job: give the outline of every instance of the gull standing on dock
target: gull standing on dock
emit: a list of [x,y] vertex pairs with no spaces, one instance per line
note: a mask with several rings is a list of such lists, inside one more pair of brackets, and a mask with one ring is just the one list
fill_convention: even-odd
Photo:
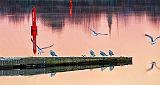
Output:
[[91,29],[90,30],[94,36],[103,35],[107,35],[109,34],[105,34],[99,33]]
[[91,57],[95,57],[96,56],[93,50],[90,50],[90,53]]
[[104,56],[108,56],[105,52],[101,51],[100,50],[100,55]]
[[[40,48],[37,44],[36,46],[38,49],[38,54],[41,55],[41,53],[44,53],[43,49],[51,48],[54,44],[50,45],[51,46]],[[34,43],[33,39],[31,38],[32,43]]]
[[151,64],[150,68],[147,69],[147,71],[151,71],[154,67],[154,66],[158,69],[160,70],[160,69],[156,64],[156,62],[152,62],[149,64]]
[[151,45],[155,45],[158,38],[159,39],[160,37],[159,35],[157,38],[153,39],[154,38],[150,35],[146,34],[144,35],[149,38]]
[[56,60],[60,61],[62,59],[59,57],[57,56],[59,55],[55,54],[57,53],[52,50],[50,50],[50,54],[53,58],[54,56]]
[[109,50],[109,55],[112,56],[114,55],[113,51]]
[[55,56],[59,56],[52,50],[50,50],[50,55]]

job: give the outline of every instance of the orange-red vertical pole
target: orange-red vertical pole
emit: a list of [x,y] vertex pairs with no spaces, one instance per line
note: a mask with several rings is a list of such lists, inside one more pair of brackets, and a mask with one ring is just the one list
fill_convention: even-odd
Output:
[[33,52],[35,55],[37,51],[36,44],[36,40],[37,32],[36,19],[36,8],[34,6],[32,9],[32,23],[31,30],[31,34],[33,38]]
[[70,6],[69,4],[70,8],[70,15],[72,18],[72,6],[73,8],[72,0],[70,0]]

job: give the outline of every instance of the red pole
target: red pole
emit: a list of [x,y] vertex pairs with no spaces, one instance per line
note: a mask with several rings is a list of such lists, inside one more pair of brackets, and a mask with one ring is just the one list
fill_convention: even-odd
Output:
[[36,19],[36,8],[34,6],[32,9],[32,22],[31,31],[31,35],[33,38],[33,52],[35,55],[37,51],[36,44],[36,40],[37,32]]
[[36,21],[36,8],[34,6],[32,9],[32,25],[31,29],[34,30],[38,31],[37,30]]
[[72,18],[72,8],[73,4],[72,6],[72,0],[70,0],[70,6],[69,4],[70,8],[70,15]]

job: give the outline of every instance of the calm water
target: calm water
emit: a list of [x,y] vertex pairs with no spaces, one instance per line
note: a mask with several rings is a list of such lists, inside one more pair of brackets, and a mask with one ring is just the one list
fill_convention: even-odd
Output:
[[[37,40],[37,44],[41,47],[47,46],[54,43],[54,45],[51,49],[56,51],[59,56],[80,56],[84,54],[88,56],[91,49],[99,56],[99,51],[102,50],[106,52],[110,49],[113,50],[116,56],[133,56],[133,65],[130,66],[116,67],[111,73],[108,69],[102,72],[98,68],[92,71],[88,70],[69,72],[59,73],[54,77],[50,77],[49,74],[25,77],[21,76],[9,77],[0,77],[1,84],[4,85],[14,84],[15,85],[53,85],[80,85],[84,84],[95,85],[144,85],[159,85],[160,81],[159,74],[160,76],[160,71],[156,68],[148,72],[145,72],[151,61],[160,61],[160,51],[159,53],[160,46],[159,41],[156,46],[151,46],[147,38],[143,35],[146,33],[153,35],[155,37],[159,36],[160,32],[159,27],[159,23],[160,17],[158,12],[160,8],[153,5],[149,6],[130,6],[132,7],[124,6],[103,6],[97,5],[81,6],[74,4],[72,11],[72,18],[70,15],[70,11],[69,6],[61,4],[57,4],[56,6],[50,5],[46,5],[41,3],[41,4],[36,5],[37,9],[37,14],[38,18],[37,21],[38,31]],[[25,5],[20,3],[18,4],[8,3],[2,0],[0,10],[0,56],[27,56],[34,56],[32,49],[32,43],[30,40],[31,36],[30,29],[31,24],[32,26],[31,17],[31,10],[33,5],[35,4],[27,3]],[[93,37],[89,29],[89,27],[99,32],[108,33],[110,36],[101,36]],[[41,56],[50,56],[48,48]],[[160,67],[160,62],[156,64]]]

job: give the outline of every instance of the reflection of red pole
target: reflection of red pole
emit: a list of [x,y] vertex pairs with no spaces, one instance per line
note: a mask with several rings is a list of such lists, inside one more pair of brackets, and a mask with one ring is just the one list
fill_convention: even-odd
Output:
[[33,43],[34,41],[33,46],[33,51],[35,55],[37,50],[36,45],[36,40],[37,32],[36,19],[36,8],[34,6],[32,9],[32,23],[31,30],[31,34],[33,38]]
[[72,18],[72,8],[73,4],[72,6],[72,0],[70,0],[70,15]]

